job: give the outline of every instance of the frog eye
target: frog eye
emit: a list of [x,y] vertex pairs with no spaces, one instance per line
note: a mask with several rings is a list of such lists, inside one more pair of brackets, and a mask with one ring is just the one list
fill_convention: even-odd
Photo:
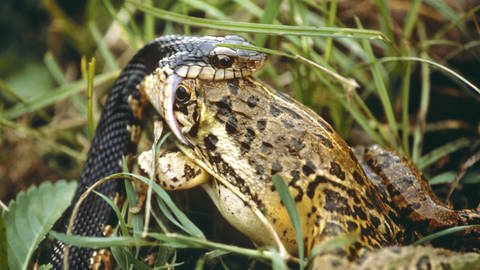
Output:
[[178,102],[183,103],[184,103],[190,100],[190,92],[183,86],[179,86],[176,91],[175,96],[175,98]]
[[214,55],[210,57],[210,64],[215,67],[218,68],[228,68],[232,66],[233,64],[233,59],[230,57],[226,55]]

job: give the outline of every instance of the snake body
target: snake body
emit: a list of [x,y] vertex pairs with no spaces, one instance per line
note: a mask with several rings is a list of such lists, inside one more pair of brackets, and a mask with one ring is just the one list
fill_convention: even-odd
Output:
[[[201,37],[171,35],[157,38],[138,51],[126,66],[110,91],[97,128],[73,201],[74,204],[87,188],[100,179],[122,171],[121,166],[122,158],[131,156],[136,152],[138,136],[134,134],[139,132],[142,126],[144,101],[139,86],[146,76],[156,71],[162,72],[167,82],[164,92],[172,101],[175,97],[176,86],[185,78],[196,78],[206,80],[223,80],[240,77],[248,76],[262,65],[265,58],[263,54],[248,50],[217,47],[219,43],[250,45],[244,39],[238,36],[214,37],[209,36]],[[103,225],[111,224],[115,221],[110,207],[101,197],[94,195],[89,195],[81,205],[75,218],[72,233],[76,235],[89,236],[103,236]],[[94,250],[84,248],[70,247],[67,260],[70,269],[89,269],[92,265]],[[51,255],[51,262],[54,269],[63,269],[64,253],[64,245],[57,240]],[[95,189],[112,199],[121,189],[121,181],[108,181]],[[164,116],[167,123],[180,141],[186,143],[179,130],[173,115],[173,103],[164,105],[172,107],[165,110],[172,113]],[[72,205],[59,223],[59,229],[65,231],[71,211]]]

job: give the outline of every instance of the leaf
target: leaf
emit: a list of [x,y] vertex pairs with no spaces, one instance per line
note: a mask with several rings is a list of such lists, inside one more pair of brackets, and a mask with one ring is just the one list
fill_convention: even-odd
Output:
[[45,264],[47,265],[42,265],[37,269],[40,270],[49,270],[53,268],[54,267],[50,264]]
[[42,183],[39,187],[31,187],[25,192],[20,192],[17,196],[16,200],[9,204],[9,211],[5,215],[5,224],[7,225],[8,253],[8,258],[10,269],[27,269],[29,263],[33,253],[45,236],[69,205],[77,185],[76,182],[59,181],[53,184],[49,182]]

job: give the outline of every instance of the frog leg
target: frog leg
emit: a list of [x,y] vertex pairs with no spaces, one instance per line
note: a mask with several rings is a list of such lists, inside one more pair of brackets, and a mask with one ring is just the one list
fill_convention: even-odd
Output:
[[428,233],[454,226],[480,224],[480,209],[453,210],[439,200],[433,193],[430,187],[413,163],[406,159],[375,145],[367,149],[364,154],[364,158],[367,164],[375,173],[379,175],[384,186],[389,193],[395,207],[404,217],[417,226],[419,230],[426,230],[419,232]]
[[[180,152],[163,152],[158,155],[154,166],[152,166],[153,155],[151,150],[142,153],[138,159],[139,166],[141,170],[151,177],[153,176],[152,169],[155,166],[155,179],[164,189],[171,190],[189,189],[200,185],[208,194],[224,218],[240,231],[247,235],[254,233],[259,234],[255,242],[262,245],[276,244],[282,256],[287,257],[285,248],[272,226],[265,217],[255,206],[249,205],[246,208],[245,198],[235,192],[235,187],[227,186],[230,184],[219,181],[212,181],[214,177],[214,172],[208,172],[195,162],[201,163],[201,161],[194,159]],[[239,220],[239,216],[244,217]],[[216,176],[217,179],[222,177]]]
[[[171,152],[165,151],[158,153],[153,165],[153,150],[149,150],[141,153],[137,160],[141,173],[147,175],[149,178],[153,178],[164,190],[174,190],[189,189],[205,183],[209,181],[211,177],[208,173],[180,152]],[[148,186],[142,182],[134,182],[137,199],[137,204],[130,209],[130,212],[135,214],[140,212],[143,208],[146,200]]]
[[[176,190],[189,189],[203,184],[209,181],[211,177],[206,171],[197,165],[189,158],[184,155],[180,152],[163,152],[158,155],[153,166],[152,167],[153,157],[152,149],[139,154],[138,163],[141,170],[151,177],[154,177],[161,187],[167,190]],[[155,171],[151,171],[153,167]]]

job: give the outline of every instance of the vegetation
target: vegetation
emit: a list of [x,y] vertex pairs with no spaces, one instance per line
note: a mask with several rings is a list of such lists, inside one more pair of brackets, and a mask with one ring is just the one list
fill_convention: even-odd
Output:
[[[255,76],[276,88],[286,92],[324,116],[352,145],[376,143],[394,149],[410,158],[424,173],[443,199],[461,208],[479,207],[480,189],[480,112],[478,104],[480,100],[479,77],[475,73],[480,60],[478,14],[480,5],[467,6],[466,2],[425,0],[401,1],[372,0],[363,2],[360,10],[357,1],[249,1],[213,1],[90,0],[83,4],[51,0],[17,2],[8,0],[0,25],[3,37],[12,43],[0,56],[0,140],[2,151],[0,158],[0,185],[8,188],[0,190],[0,202],[12,200],[18,191],[43,181],[78,177],[108,90],[124,65],[138,49],[158,35],[168,34],[221,35],[236,33],[249,39],[258,47],[271,54],[267,65]],[[166,264],[198,269],[209,268],[241,269],[248,265],[260,268],[269,265],[276,269],[285,269],[285,263],[275,250],[254,249],[245,239],[229,238],[235,245],[220,244],[222,226],[213,230],[201,222],[206,217],[196,214],[184,197],[208,200],[205,196],[190,193],[168,194],[153,182],[154,202],[160,209],[152,213],[157,229],[148,233],[149,239],[142,238],[144,216],[128,213],[127,206],[137,205],[131,182],[126,180],[128,198],[125,207],[115,210],[121,221],[117,230],[122,234],[107,240],[66,236],[51,231],[49,236],[87,247],[111,247],[117,263],[125,270],[131,263],[138,269],[166,268]],[[33,200],[29,192],[17,196],[16,202],[7,206],[2,202],[0,220],[0,269],[6,261],[3,226],[13,226],[9,214],[22,199]],[[32,258],[33,250],[25,256],[45,262],[45,251],[49,244],[47,240]],[[34,248],[53,224],[46,221],[30,248]],[[150,180],[125,172],[103,180],[135,177],[148,184]],[[72,185],[60,182],[42,191],[44,195],[60,187],[67,189]],[[156,260],[143,262],[144,249],[159,255]],[[32,16],[23,24],[18,18],[20,11]],[[57,203],[41,211],[61,211]],[[18,265],[9,252],[10,267]],[[176,205],[189,212],[188,218]],[[326,73],[318,65],[331,71]]]

